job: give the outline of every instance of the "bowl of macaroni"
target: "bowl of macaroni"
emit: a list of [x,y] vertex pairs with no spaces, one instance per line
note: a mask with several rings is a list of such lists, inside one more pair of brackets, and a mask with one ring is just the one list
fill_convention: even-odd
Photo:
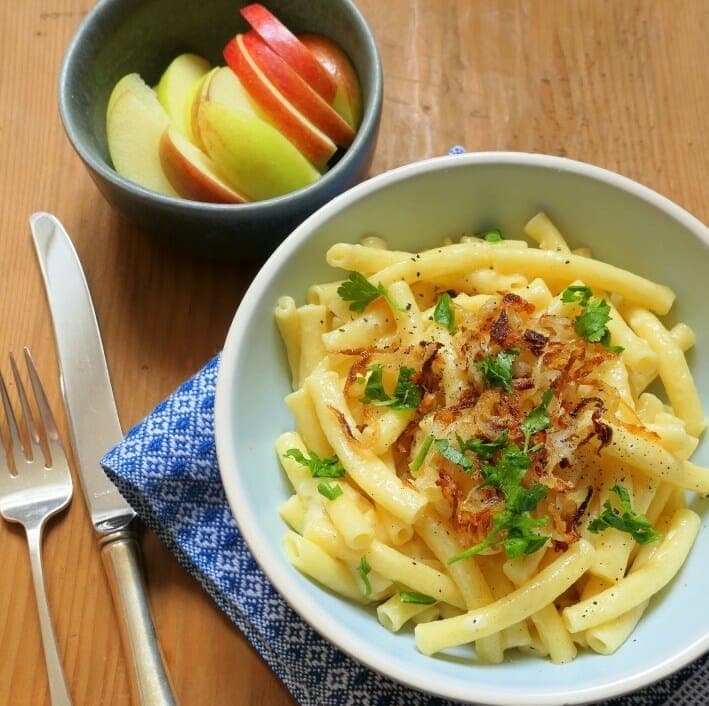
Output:
[[215,408],[217,448],[224,487],[237,523],[255,558],[286,601],[323,636],[362,663],[404,684],[447,698],[476,703],[547,705],[591,702],[634,691],[679,669],[709,649],[709,615],[703,610],[709,451],[704,432],[709,396],[709,332],[705,326],[704,276],[709,264],[709,236],[704,224],[662,196],[620,175],[568,159],[517,153],[480,153],[432,159],[398,168],[353,188],[316,212],[289,236],[262,268],[239,306],[222,354]]

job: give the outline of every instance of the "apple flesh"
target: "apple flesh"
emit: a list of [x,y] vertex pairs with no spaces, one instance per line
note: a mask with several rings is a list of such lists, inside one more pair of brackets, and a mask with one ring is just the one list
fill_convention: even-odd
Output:
[[224,56],[229,66],[235,73],[254,102],[258,104],[267,117],[269,122],[284,136],[314,165],[319,168],[324,168],[328,161],[334,154],[337,148],[334,142],[292,105],[270,81],[254,61],[244,46],[243,35],[238,35],[225,46]]
[[118,93],[110,100],[107,115],[107,138],[110,157],[117,172],[122,176],[144,187],[166,195],[174,196],[178,195],[163,170],[159,155],[159,147],[162,136],[171,121],[154,93],[137,74],[132,74],[121,86],[117,85]]
[[343,147],[349,146],[355,137],[355,133],[348,123],[282,59],[253,31],[249,31],[243,37],[243,47],[263,73],[288,101],[319,129],[337,144]]
[[110,112],[118,97],[127,91],[131,91],[155,111],[159,115],[163,114],[165,110],[159,110],[154,106],[155,92],[142,78],[138,73],[131,73],[122,77],[115,85],[110,95],[107,107],[107,114]]
[[358,128],[362,119],[362,100],[361,87],[355,70],[349,58],[339,45],[328,38],[318,34],[310,33],[299,35],[299,38],[333,79],[338,87],[332,103],[333,107],[354,130]]
[[194,86],[210,71],[210,64],[203,58],[195,54],[184,53],[178,56],[173,60],[163,74],[157,86],[156,91],[158,99],[176,127],[184,136],[189,137],[190,133],[187,122],[188,112],[187,108]]
[[272,198],[304,187],[318,179],[320,174],[296,148],[276,129],[263,120],[239,111],[233,111],[217,103],[203,102],[198,109],[199,130],[207,153],[237,190],[251,200],[258,200]]
[[220,175],[217,165],[205,154],[173,127],[168,127],[163,133],[159,147],[159,153],[161,165],[168,179],[179,195],[184,198],[200,201],[218,203],[245,203],[247,199],[230,186]]
[[331,103],[336,93],[336,85],[332,78],[296,36],[270,12],[262,4],[254,3],[241,9],[241,14],[266,43],[300,75],[302,79],[312,87],[326,102]]
[[190,108],[190,139],[198,148],[205,149],[199,131],[198,113],[201,104],[207,102],[218,103],[232,110],[240,111],[252,116],[264,119],[265,115],[252,100],[235,74],[229,67],[220,67],[212,70],[204,79],[195,92]]

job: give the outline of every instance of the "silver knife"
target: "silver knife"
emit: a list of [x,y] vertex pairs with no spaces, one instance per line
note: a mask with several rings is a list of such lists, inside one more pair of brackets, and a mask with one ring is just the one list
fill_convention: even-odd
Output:
[[40,212],[30,216],[30,226],[44,282],[57,344],[62,391],[67,412],[75,457],[88,510],[97,535],[119,622],[124,649],[129,659],[133,702],[142,706],[172,706],[176,704],[160,651],[149,607],[137,539],[131,528],[135,513],[101,469],[99,461],[106,452],[123,438],[112,390],[99,329],[85,276],[72,242],[59,220],[50,214]]

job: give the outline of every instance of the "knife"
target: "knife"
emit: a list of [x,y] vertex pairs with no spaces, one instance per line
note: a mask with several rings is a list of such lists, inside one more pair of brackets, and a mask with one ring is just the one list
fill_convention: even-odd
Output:
[[59,220],[50,214],[40,212],[30,216],[30,226],[44,282],[56,339],[62,391],[67,412],[75,457],[88,510],[96,532],[119,623],[124,650],[129,658],[133,703],[143,706],[172,706],[176,704],[159,647],[150,611],[140,561],[139,545],[131,526],[135,513],[104,473],[99,462],[102,456],[123,438],[97,321],[85,276],[72,242]]

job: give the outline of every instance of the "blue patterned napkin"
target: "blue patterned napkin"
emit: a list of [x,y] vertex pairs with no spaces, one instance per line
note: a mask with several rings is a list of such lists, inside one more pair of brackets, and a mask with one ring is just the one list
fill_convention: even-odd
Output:
[[[286,604],[257,565],[236,526],[221,485],[214,440],[214,398],[219,360],[217,356],[156,408],[146,419],[128,432],[124,440],[101,460],[106,472],[145,523],[159,537],[189,573],[196,577],[219,607],[231,618],[302,706],[451,706],[452,702],[415,692],[361,665],[321,638]],[[705,657],[649,688],[606,703],[618,706],[698,706],[709,703],[709,660]]]

